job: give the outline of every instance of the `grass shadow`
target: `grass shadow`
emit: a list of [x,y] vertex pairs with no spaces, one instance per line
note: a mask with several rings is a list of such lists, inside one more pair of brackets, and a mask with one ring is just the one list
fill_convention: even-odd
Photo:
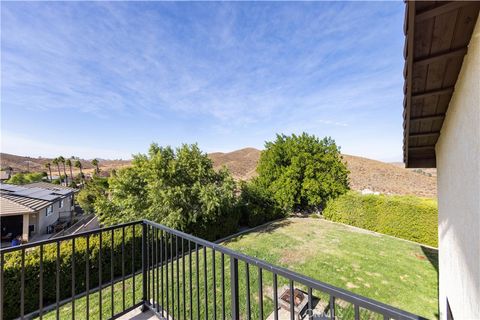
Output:
[[422,246],[421,247],[421,248],[424,254],[435,269],[438,275],[439,270],[438,257],[438,250],[433,248]]
[[226,245],[230,243],[234,243],[241,240],[243,237],[249,235],[249,234],[254,232],[258,234],[271,234],[277,229],[285,227],[293,223],[293,222],[286,218],[278,221],[271,222],[267,222],[267,223],[244,231],[239,234],[234,235],[232,238],[222,241],[222,244]]

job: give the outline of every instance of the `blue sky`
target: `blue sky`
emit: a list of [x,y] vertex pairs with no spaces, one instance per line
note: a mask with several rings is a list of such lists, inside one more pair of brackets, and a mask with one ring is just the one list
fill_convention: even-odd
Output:
[[36,156],[73,155],[88,158],[130,158],[131,153],[146,152],[151,142],[176,146],[183,142],[198,143],[206,152],[229,151],[249,146],[260,148],[277,133],[307,133],[334,138],[345,153],[387,161],[400,161],[402,152],[403,27],[404,3],[396,2],[247,3],[97,2],[76,3],[1,2],[1,134],[2,152]]

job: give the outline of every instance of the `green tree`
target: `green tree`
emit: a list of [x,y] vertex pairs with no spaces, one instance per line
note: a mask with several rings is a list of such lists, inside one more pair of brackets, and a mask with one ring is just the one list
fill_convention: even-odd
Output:
[[240,190],[241,190],[239,202],[239,207],[241,211],[241,224],[246,225],[250,227],[254,227],[259,225],[285,216],[285,211],[277,205],[274,199],[270,195],[266,189],[261,187],[255,179],[247,182],[243,180],[240,185]]
[[60,163],[59,158],[54,158],[52,161],[53,164],[57,166],[60,182],[61,184],[61,178]]
[[63,167],[63,169],[65,180],[65,185],[67,184],[68,178],[66,171],[65,160],[66,159],[62,156],[58,157],[59,164],[60,163],[62,163]]
[[7,180],[7,183],[11,184],[20,185],[28,183],[24,173],[17,173],[10,177],[11,178]]
[[305,210],[323,208],[328,200],[345,193],[348,189],[348,171],[340,153],[340,149],[332,138],[326,137],[321,140],[315,136],[304,133],[300,135],[291,134],[291,136],[277,135],[275,142],[266,142],[265,149],[261,154],[257,170],[259,175],[255,182],[269,193],[275,199],[279,206],[287,210]]
[[99,172],[99,161],[97,159],[93,159],[91,163],[92,163],[92,164],[95,168],[95,174],[98,174]]
[[48,162],[46,163],[45,164],[45,168],[49,170],[49,179],[51,183],[52,181],[52,175],[51,168],[51,164],[52,163]]
[[80,178],[83,183],[84,183],[84,177],[82,169],[82,165],[81,161],[77,159],[78,160],[75,160],[74,166],[79,169],[80,173]]
[[106,197],[109,184],[108,183],[108,179],[96,176],[95,175],[92,179],[85,183],[84,188],[80,191],[76,197],[77,202],[84,211],[90,213],[94,213],[95,209],[94,205],[97,200]]
[[143,154],[135,155],[131,167],[119,169],[109,180],[108,197],[103,197],[95,202],[95,208],[99,215],[100,221],[105,224],[112,224],[145,218],[155,221],[176,229],[212,240],[230,234],[236,230],[238,225],[239,214],[236,208],[235,183],[227,170],[215,171],[211,161],[206,154],[201,152],[197,145],[183,145],[175,150],[170,147],[160,147],[156,144],[152,144],[147,155]]
[[7,183],[21,185],[21,184],[25,184],[42,181],[47,175],[47,173],[45,172],[35,172],[31,173],[18,173],[12,176],[7,182]]
[[70,175],[70,183],[73,183],[73,178],[72,163],[71,159],[67,159],[66,161],[66,165],[69,167]]

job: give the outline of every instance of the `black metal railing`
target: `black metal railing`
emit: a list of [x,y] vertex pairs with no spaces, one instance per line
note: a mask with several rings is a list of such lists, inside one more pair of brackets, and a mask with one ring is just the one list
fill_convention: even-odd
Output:
[[[309,319],[423,319],[418,316],[379,302],[327,284],[289,270],[237,252],[225,247],[164,226],[144,220],[0,250],[0,319],[44,317],[48,314],[58,319],[73,318],[117,318],[139,307],[153,312],[161,319],[264,319],[271,314],[276,320],[287,315],[291,320],[305,317]],[[304,298],[303,305],[296,299],[300,297]]]

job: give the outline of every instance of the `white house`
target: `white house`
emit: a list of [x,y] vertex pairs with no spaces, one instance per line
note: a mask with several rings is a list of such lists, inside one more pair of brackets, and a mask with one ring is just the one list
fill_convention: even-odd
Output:
[[406,41],[405,45],[404,128],[404,162],[408,168],[437,167],[439,216],[439,307],[441,319],[480,319],[480,21],[479,16],[480,2],[420,2],[407,2],[405,25]]
[[53,232],[59,221],[70,222],[73,216],[74,204],[74,195],[77,190],[75,189],[43,182],[39,182],[20,186],[0,183],[0,223],[1,239],[4,245],[12,240],[12,238],[21,235],[23,241],[27,242],[40,236]]

